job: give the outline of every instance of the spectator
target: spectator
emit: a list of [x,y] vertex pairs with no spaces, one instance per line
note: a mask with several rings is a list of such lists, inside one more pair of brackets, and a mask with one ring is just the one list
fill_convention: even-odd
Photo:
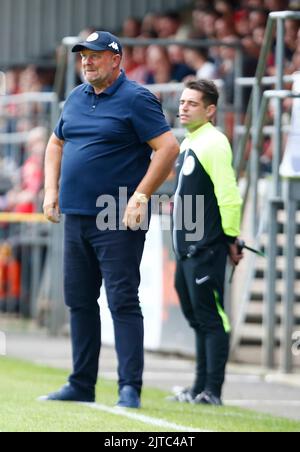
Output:
[[253,30],[252,34],[253,40],[257,46],[261,48],[263,44],[264,40],[265,33],[265,29],[263,26],[259,26],[254,29]]
[[299,21],[288,19],[285,22],[285,34],[284,38],[285,42],[285,52],[286,58],[290,61],[292,60],[294,52],[296,51],[297,47],[297,37],[299,29]]
[[48,136],[47,135],[47,130],[43,127],[38,127],[31,130],[26,144],[27,158],[25,162],[19,170],[19,181],[15,183],[14,188],[7,193],[4,197],[1,197],[1,204],[2,210],[24,213],[31,213],[36,211],[38,207],[39,196],[43,182],[43,158]]
[[163,13],[159,16],[157,29],[159,38],[176,38],[182,24],[180,16],[176,11],[169,11],[164,13]]
[[20,92],[24,93],[29,92],[37,92],[41,91],[41,84],[38,77],[35,66],[34,65],[30,65],[21,71],[19,78],[19,88]]
[[216,24],[217,20],[221,19],[221,15],[214,10],[209,9],[204,13],[203,20],[203,30],[204,34],[207,39],[214,39],[217,37],[216,34]]
[[233,17],[234,9],[233,2],[229,0],[215,0],[214,5],[216,11],[224,17],[232,18]]
[[149,75],[146,81],[147,84],[160,83],[167,83],[170,81],[181,82],[186,76],[191,75],[195,75],[195,71],[190,68],[184,64],[174,64],[172,65],[169,59],[167,51],[165,48],[153,45],[148,48],[147,53],[147,66],[149,71]]
[[[233,104],[234,100],[234,64],[236,56],[236,52],[235,48],[225,46],[220,48],[220,57],[221,63],[219,68],[219,72],[221,76],[225,83],[226,102],[229,104]],[[228,43],[232,43],[236,42],[236,38],[233,36],[225,38],[224,42]]]
[[[226,101],[227,99],[228,104],[233,104],[234,90],[234,67],[236,55],[236,49],[234,48],[223,46],[220,50],[221,64],[219,69],[221,77],[222,77],[225,83]],[[257,61],[251,55],[245,54],[243,64],[243,71],[242,76],[247,77],[252,77],[255,75],[256,65]],[[231,36],[224,39],[224,42],[231,44],[237,43],[237,39],[235,36]],[[249,92],[246,99],[242,102],[246,105]]]
[[54,82],[55,76],[55,69],[46,65],[44,66],[39,64],[36,68],[36,73],[37,77],[40,87],[40,91],[43,92],[51,92],[53,89]]
[[137,65],[133,57],[133,47],[129,46],[124,46],[123,49],[123,61],[122,66],[126,73],[127,74],[136,69]]
[[250,35],[251,34],[251,30],[249,24],[248,16],[248,12],[245,10],[239,10],[234,16],[234,21],[236,33],[242,38]]
[[264,3],[265,8],[269,10],[270,12],[275,11],[280,11],[284,10],[288,8],[288,1],[286,0],[265,0],[265,5]]
[[234,28],[233,21],[228,19],[223,18],[219,18],[215,23],[215,33],[216,37],[218,40],[222,40],[235,34],[235,30]]
[[252,35],[250,35],[243,38],[242,41],[243,46],[249,56],[253,57],[254,59],[258,60],[260,53],[261,47],[259,47],[257,43],[255,41]]
[[15,313],[19,310],[21,287],[21,273],[20,264],[13,254],[13,250],[10,244],[5,242],[0,245],[0,312],[4,312]]
[[170,62],[172,63],[170,64],[185,64],[184,54],[184,50],[183,46],[175,44],[171,44],[173,45],[169,45],[167,49]]
[[299,71],[300,69],[300,50],[297,50],[294,54],[292,58],[292,60],[288,66],[287,71],[285,71],[289,74],[292,74]]
[[133,17],[129,17],[124,21],[122,29],[122,35],[123,37],[134,38],[138,37],[141,33],[141,21],[138,19]]
[[157,14],[153,12],[149,12],[149,13],[145,15],[142,21],[141,30],[141,35],[146,38],[154,38],[158,37],[158,25],[159,18],[158,14]]
[[185,63],[190,67],[196,71],[196,75],[198,79],[215,79],[217,76],[217,69],[215,65],[208,59],[208,49],[201,47],[194,48],[190,47],[185,49],[184,54],[185,59]]
[[[234,105],[235,70],[236,49],[231,47],[224,47],[226,46],[220,48],[220,59],[221,63],[219,69],[218,67],[220,77],[223,79],[225,86],[224,92],[225,92],[226,105]],[[255,74],[257,60],[254,59],[250,56],[244,55],[242,72],[242,76],[246,76],[253,77]],[[234,131],[233,127],[234,123],[233,112],[228,112],[226,116],[226,132],[230,140],[232,140]],[[242,107],[246,110],[248,103],[251,90],[247,89],[243,89],[243,96]],[[224,42],[228,43],[228,44],[237,42],[237,36],[232,36],[224,39]]]
[[249,24],[250,30],[252,30],[260,26],[265,27],[267,22],[268,16],[268,14],[266,10],[262,8],[256,8],[258,9],[254,9],[249,12]]
[[19,87],[18,85],[19,69],[17,68],[12,68],[8,70],[7,70],[5,74],[6,87],[6,91],[7,95],[11,95],[18,94]]
[[205,18],[204,10],[201,8],[197,8],[192,11],[192,28],[191,32],[189,36],[192,39],[205,39],[206,35],[205,36],[204,25],[204,16]]
[[127,77],[131,80],[133,80],[141,84],[146,84],[147,79],[149,75],[149,72],[146,63],[147,48],[144,46],[135,46],[132,50],[132,58],[135,64],[135,67],[128,70],[126,72]]

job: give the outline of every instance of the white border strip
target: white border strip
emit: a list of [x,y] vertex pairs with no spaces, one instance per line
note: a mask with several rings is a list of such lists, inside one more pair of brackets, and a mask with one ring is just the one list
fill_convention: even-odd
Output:
[[155,427],[159,427],[173,430],[183,432],[194,432],[209,433],[214,431],[208,430],[204,430],[196,429],[182,425],[177,425],[179,424],[169,422],[162,419],[152,417],[132,412],[129,412],[126,408],[116,407],[112,408],[102,404],[90,403],[85,403],[81,405],[83,405],[93,409],[115,415],[124,417]]

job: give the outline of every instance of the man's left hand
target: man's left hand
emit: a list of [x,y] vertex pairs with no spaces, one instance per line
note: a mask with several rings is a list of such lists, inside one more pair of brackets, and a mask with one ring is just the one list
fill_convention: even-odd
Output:
[[238,241],[234,242],[236,243],[230,244],[229,245],[229,256],[231,261],[234,266],[237,266],[242,259],[244,258],[244,254],[241,252],[240,251],[238,245]]
[[123,222],[126,227],[132,230],[136,230],[140,228],[144,221],[146,217],[148,209],[148,201],[145,195],[143,195],[136,193],[130,198],[124,215]]

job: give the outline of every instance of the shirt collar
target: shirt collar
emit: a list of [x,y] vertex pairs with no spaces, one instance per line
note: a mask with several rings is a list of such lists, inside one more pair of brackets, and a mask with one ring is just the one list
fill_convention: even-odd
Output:
[[199,137],[202,133],[211,128],[213,128],[213,126],[211,122],[209,122],[205,124],[197,129],[196,131],[192,132],[187,132],[187,138],[191,139],[191,140]]
[[[126,76],[124,70],[122,69],[120,74],[118,78],[114,81],[112,85],[107,88],[106,90],[101,93],[102,94],[106,95],[111,96],[118,90],[122,83],[126,80]],[[86,85],[85,93],[91,94],[95,94],[95,92],[93,86],[89,84]]]

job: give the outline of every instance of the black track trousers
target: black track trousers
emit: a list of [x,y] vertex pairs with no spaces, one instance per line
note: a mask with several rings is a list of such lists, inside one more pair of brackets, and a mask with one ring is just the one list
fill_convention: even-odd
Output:
[[187,320],[196,333],[196,354],[197,360],[196,379],[193,390],[198,394],[204,390],[210,391],[220,398],[225,376],[225,369],[229,353],[229,345],[230,327],[228,319],[224,311],[224,285],[226,264],[228,252],[228,246],[224,243],[218,243],[198,252],[196,256],[177,261],[176,277],[175,284],[180,300],[181,307]]

